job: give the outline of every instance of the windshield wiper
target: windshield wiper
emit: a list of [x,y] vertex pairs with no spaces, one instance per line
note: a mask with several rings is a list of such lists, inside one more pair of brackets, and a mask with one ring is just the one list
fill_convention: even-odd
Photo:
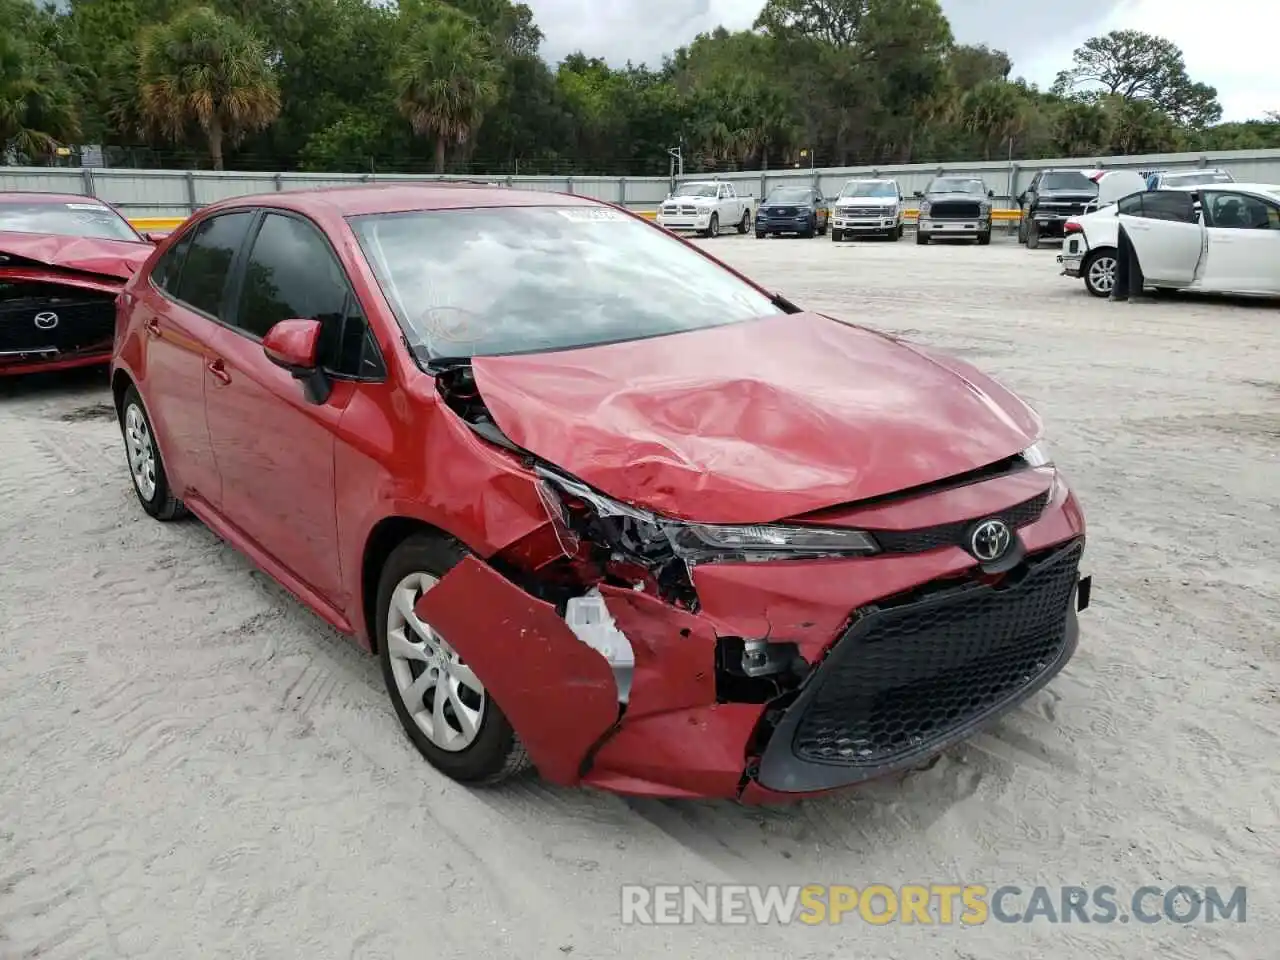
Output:
[[469,356],[443,356],[441,357],[430,357],[425,360],[425,366],[428,372],[435,373],[471,366],[473,357]]

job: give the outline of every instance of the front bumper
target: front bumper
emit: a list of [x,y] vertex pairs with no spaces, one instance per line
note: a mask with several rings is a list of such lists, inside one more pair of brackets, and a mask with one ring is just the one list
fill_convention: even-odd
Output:
[[687,230],[704,231],[710,228],[711,211],[706,213],[692,216],[684,215],[673,215],[667,216],[660,214],[655,218],[658,225],[670,230]]
[[814,224],[814,214],[806,213],[792,217],[772,218],[767,219],[758,217],[755,222],[755,228],[756,232],[775,233],[796,233],[806,231]]
[[918,219],[917,228],[919,232],[931,235],[950,236],[970,235],[975,236],[991,230],[991,220],[987,219],[961,220],[945,219],[935,219],[927,217]]
[[109,364],[113,352],[111,341],[92,347],[70,352],[62,352],[55,348],[19,350],[0,349],[0,377],[48,372]]
[[879,232],[896,228],[899,222],[899,217],[895,214],[880,215],[871,217],[861,215],[853,216],[836,213],[832,218],[830,224],[831,228],[845,232]]
[[[1077,579],[1085,523],[1074,498],[1062,483],[1033,471],[907,501],[895,524],[897,546],[875,556],[836,560],[704,565],[693,568],[701,609],[693,614],[644,593],[604,584],[599,588],[619,629],[635,652],[628,702],[620,706],[616,678],[605,659],[576,638],[557,610],[475,558],[464,560],[418,602],[417,614],[447,636],[501,706],[543,778],[561,785],[583,784],[633,796],[738,798],[748,802],[777,802],[838,788],[920,764],[1042,687],[1069,660],[1076,643],[1075,605],[1087,602],[1090,581]],[[737,637],[795,646],[805,678],[772,696],[745,703],[718,688],[722,640]],[[976,563],[953,535],[979,515],[1007,517],[1026,555],[995,587],[979,577]],[[1018,515],[1008,506],[1032,493],[1036,511]],[[918,533],[926,524],[943,539],[921,540]]]

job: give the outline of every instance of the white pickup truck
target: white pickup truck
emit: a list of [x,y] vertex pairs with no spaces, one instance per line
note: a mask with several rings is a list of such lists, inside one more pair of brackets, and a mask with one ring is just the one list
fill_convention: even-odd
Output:
[[690,181],[678,185],[659,208],[656,218],[658,225],[670,230],[692,230],[708,237],[718,236],[726,227],[735,227],[740,234],[746,234],[752,227],[752,197],[738,195],[732,183],[721,181]]

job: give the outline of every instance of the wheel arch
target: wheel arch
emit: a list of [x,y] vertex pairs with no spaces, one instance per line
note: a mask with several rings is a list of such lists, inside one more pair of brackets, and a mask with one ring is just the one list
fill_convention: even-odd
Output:
[[125,395],[131,386],[136,386],[130,375],[123,369],[116,369],[113,373],[111,379],[111,388],[114,406],[118,419],[120,419]]
[[377,622],[377,597],[379,581],[387,559],[398,546],[414,535],[424,534],[444,540],[458,540],[441,528],[419,518],[402,515],[392,515],[382,519],[372,527],[366,539],[362,553],[360,581],[360,615],[371,653],[378,653]]

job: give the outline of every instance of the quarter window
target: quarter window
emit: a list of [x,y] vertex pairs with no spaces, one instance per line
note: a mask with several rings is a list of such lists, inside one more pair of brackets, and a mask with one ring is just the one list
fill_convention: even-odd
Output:
[[160,289],[172,295],[176,288],[186,256],[191,244],[194,231],[188,231],[175,242],[157,262],[151,273],[151,280]]
[[202,222],[196,227],[179,278],[167,278],[170,284],[166,289],[175,297],[193,308],[215,317],[219,317],[226,284],[232,262],[240,248],[253,216],[252,212],[237,212],[212,217]]

